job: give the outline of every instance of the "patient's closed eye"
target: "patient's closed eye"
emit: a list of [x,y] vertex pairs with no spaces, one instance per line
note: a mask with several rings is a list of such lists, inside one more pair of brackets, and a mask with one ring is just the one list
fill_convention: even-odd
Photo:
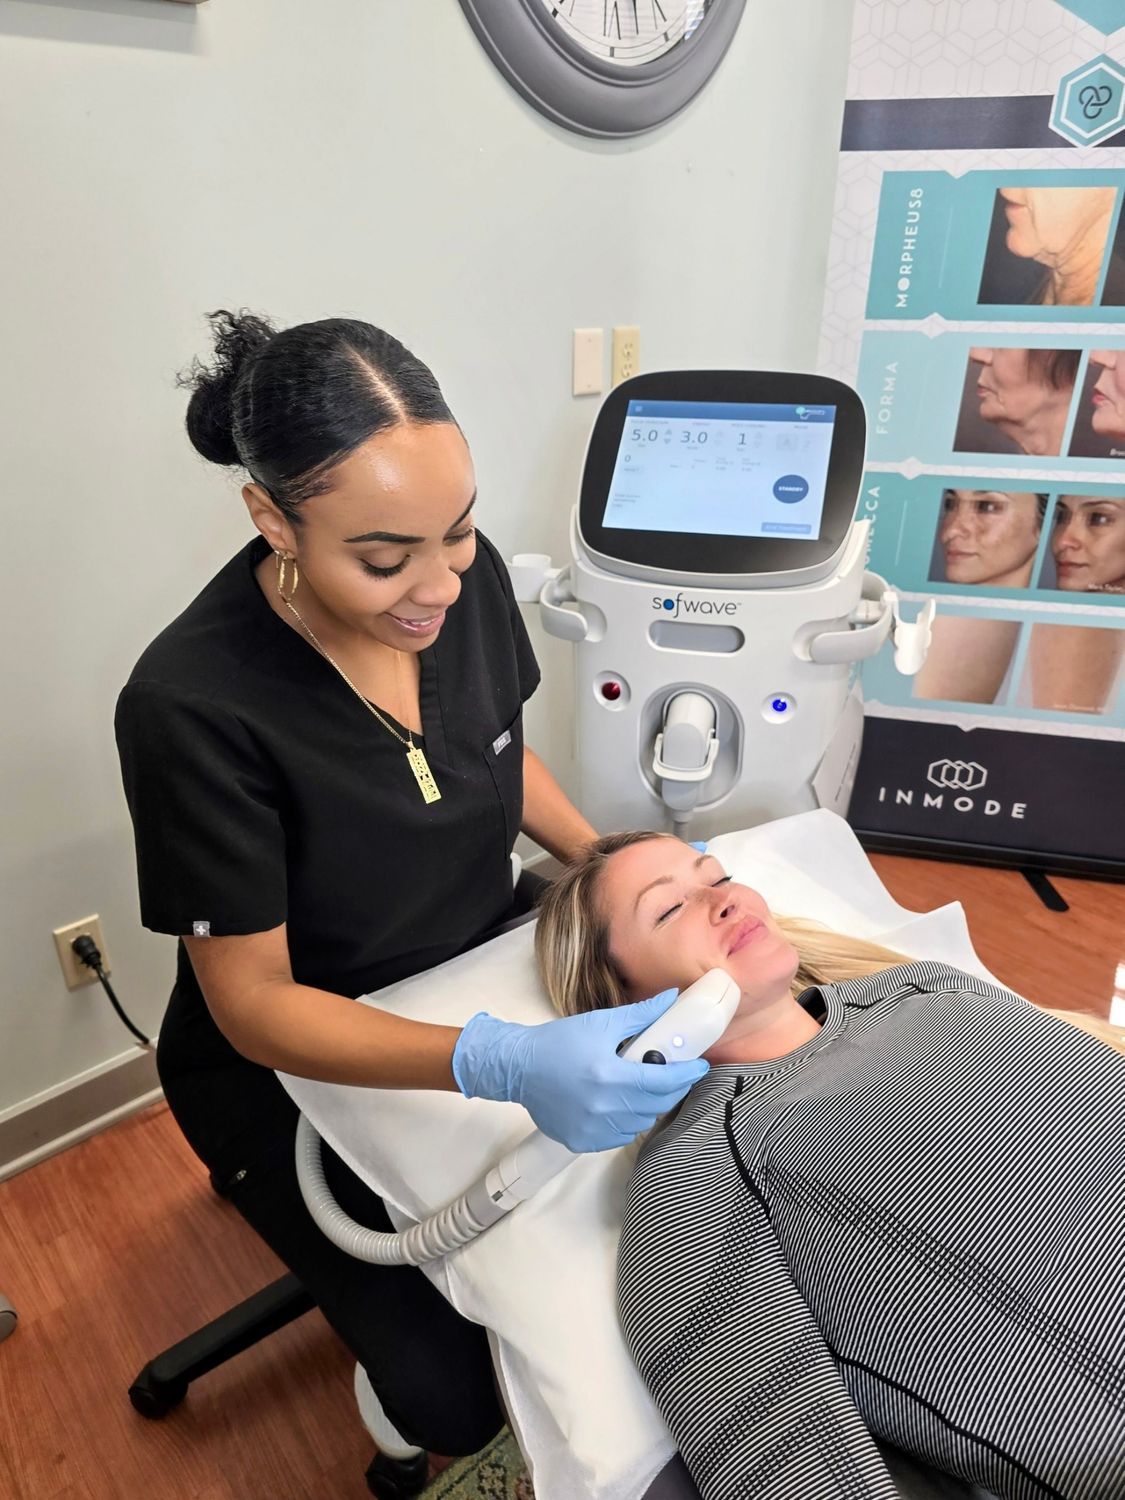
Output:
[[[666,919],[672,915],[682,907],[683,902],[678,902],[659,915],[654,925],[661,925]],[[730,882],[733,877],[726,875],[711,884],[715,887],[721,886]]]

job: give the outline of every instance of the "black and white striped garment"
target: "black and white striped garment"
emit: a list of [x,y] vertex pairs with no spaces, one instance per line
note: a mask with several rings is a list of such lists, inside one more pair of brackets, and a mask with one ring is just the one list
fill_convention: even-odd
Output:
[[633,1179],[620,1249],[619,1294],[624,1328],[637,1363],[705,1500],[889,1500],[896,1494],[871,1434],[932,1466],[1012,1500],[1125,1500],[1125,1057],[1007,991],[941,964],[914,963],[808,992],[801,1001],[824,1021],[817,1037],[772,1063],[716,1065],[643,1150]]

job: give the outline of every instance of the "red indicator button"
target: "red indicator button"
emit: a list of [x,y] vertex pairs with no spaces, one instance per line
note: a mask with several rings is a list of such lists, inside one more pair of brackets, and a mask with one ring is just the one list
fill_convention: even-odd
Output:
[[601,684],[600,690],[602,695],[607,701],[614,702],[620,699],[622,692],[622,685],[616,681],[610,680]]

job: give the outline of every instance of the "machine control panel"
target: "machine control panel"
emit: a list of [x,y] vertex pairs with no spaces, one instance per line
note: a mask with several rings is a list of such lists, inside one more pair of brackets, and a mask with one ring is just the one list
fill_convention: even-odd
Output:
[[[605,399],[591,434],[578,505],[578,536],[583,549],[604,570],[652,581],[738,589],[788,586],[828,575],[837,564],[852,523],[862,473],[866,425],[858,395],[839,381],[811,374],[743,371],[648,372],[622,383]],[[737,625],[737,601],[729,601],[728,624]]]
[[819,539],[836,414],[836,405],[630,400],[602,521],[606,528],[748,537]]

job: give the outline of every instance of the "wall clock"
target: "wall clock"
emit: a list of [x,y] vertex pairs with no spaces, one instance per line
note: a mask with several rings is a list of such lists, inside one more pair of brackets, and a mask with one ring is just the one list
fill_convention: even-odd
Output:
[[728,48],[744,11],[745,0],[460,0],[472,28],[497,67],[525,99],[553,121],[579,133],[602,137],[628,137],[655,128],[683,108],[708,82]]

